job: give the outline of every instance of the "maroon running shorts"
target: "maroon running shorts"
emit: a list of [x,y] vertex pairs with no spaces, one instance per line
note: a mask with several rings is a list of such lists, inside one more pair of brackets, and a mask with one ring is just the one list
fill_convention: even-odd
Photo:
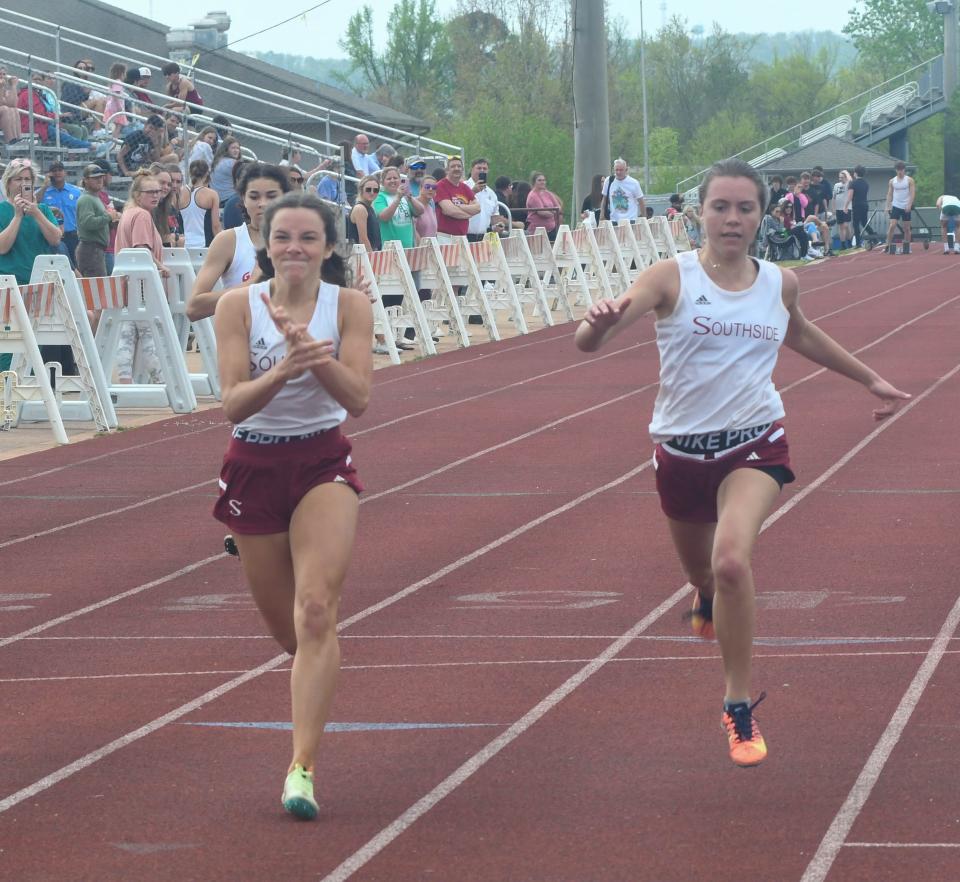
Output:
[[717,495],[720,484],[733,471],[740,468],[756,468],[768,472],[780,484],[792,482],[796,478],[790,467],[788,446],[784,429],[775,421],[766,432],[755,440],[724,453],[708,454],[690,454],[677,451],[664,444],[658,444],[655,449],[653,462],[656,472],[656,484],[662,509],[669,518],[679,521],[697,523],[714,523],[718,520]]
[[363,489],[351,460],[351,443],[338,427],[291,439],[259,433],[246,433],[247,438],[233,437],[224,458],[219,480],[220,494],[212,514],[238,535],[287,533],[294,510],[310,489],[325,483],[344,483],[360,495]]

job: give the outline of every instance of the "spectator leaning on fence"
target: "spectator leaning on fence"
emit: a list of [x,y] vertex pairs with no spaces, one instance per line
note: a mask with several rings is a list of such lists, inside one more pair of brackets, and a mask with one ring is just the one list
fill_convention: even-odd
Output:
[[380,166],[375,157],[369,154],[370,145],[368,136],[363,133],[358,133],[355,137],[350,155],[352,164],[359,177],[365,174],[374,174],[380,170]]
[[536,233],[538,229],[543,228],[546,232],[550,241],[555,240],[560,214],[562,210],[562,202],[556,194],[548,190],[546,186],[546,176],[542,172],[534,171],[531,175],[531,181],[532,189],[527,198],[526,204],[529,211],[527,219],[527,232]]

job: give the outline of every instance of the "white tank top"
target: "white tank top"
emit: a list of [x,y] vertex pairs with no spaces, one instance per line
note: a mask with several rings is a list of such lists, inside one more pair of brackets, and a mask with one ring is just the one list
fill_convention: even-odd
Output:
[[909,178],[905,175],[901,181],[897,176],[891,179],[892,193],[892,207],[906,210],[910,204],[909,196],[910,184]]
[[198,205],[196,201],[196,190],[191,189],[189,205],[181,210],[181,215],[183,219],[185,242],[187,248],[203,248],[207,246],[205,230],[205,217],[209,211]]
[[235,236],[235,249],[233,259],[221,278],[222,286],[224,290],[240,285],[249,280],[256,266],[256,251],[250,239],[249,233],[246,223],[234,228]]
[[776,265],[760,260],[758,276],[749,290],[730,293],[713,283],[700,265],[698,250],[679,253],[676,259],[680,273],[680,291],[674,313],[655,323],[660,359],[660,387],[649,429],[653,440],[658,443],[676,436],[752,427],[784,417],[782,401],[772,382],[772,374],[790,317],[782,301],[782,273]]
[[[298,435],[335,427],[346,419],[346,411],[326,390],[311,372],[307,371],[298,378],[287,382],[265,407],[241,423],[238,428],[279,435]],[[248,290],[251,319],[249,351],[251,380],[259,377],[286,356],[286,340],[275,326],[260,295],[270,290],[270,282],[252,284]],[[340,340],[337,320],[340,287],[322,282],[319,287],[316,307],[308,326],[309,333],[316,340],[332,339],[334,345],[334,356],[338,357]]]

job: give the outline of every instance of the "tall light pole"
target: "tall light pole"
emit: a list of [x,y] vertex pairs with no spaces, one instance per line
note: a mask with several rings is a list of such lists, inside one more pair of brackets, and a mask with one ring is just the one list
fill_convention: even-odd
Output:
[[572,0],[573,37],[574,135],[575,152],[573,218],[577,218],[582,200],[591,190],[592,177],[596,174],[609,174],[611,170],[606,29],[604,15],[604,3],[597,0]]
[[956,154],[957,137],[960,133],[960,99],[957,95],[958,75],[958,10],[958,0],[935,0],[926,4],[930,12],[944,16],[944,45],[943,68],[945,106],[943,131],[944,153],[944,193],[952,194],[960,191],[960,163]]
[[642,97],[642,127],[644,150],[644,193],[648,192],[650,187],[649,176],[649,155],[646,82],[645,67],[645,36],[643,16],[643,0],[640,0],[640,18],[641,40],[640,52]]

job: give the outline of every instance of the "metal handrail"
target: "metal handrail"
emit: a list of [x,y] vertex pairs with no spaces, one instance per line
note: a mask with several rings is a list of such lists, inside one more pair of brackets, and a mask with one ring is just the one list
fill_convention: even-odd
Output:
[[[866,103],[864,99],[871,95],[878,97],[895,90],[890,88],[891,84],[919,78],[919,72],[923,69],[931,67],[942,56],[939,54],[845,100],[836,105],[732,155],[730,158],[744,158],[755,151],[766,152],[776,146],[788,145],[796,142],[810,124],[829,116],[835,116],[844,108],[849,106],[851,113],[855,112],[853,108]],[[683,192],[692,182],[701,180],[709,169],[705,168],[677,182],[676,191]]]
[[[441,156],[453,152],[462,154],[462,148],[452,144],[369,120],[311,102],[289,97],[265,88],[245,83],[212,71],[204,70],[204,87],[219,90],[274,107],[281,106],[313,121],[319,116],[327,115],[327,134],[332,117],[351,123],[357,123],[362,130],[374,129],[402,136],[402,139],[388,138],[398,144],[410,147],[418,153],[423,153],[422,141],[448,149],[435,154]],[[58,58],[61,41],[89,50],[104,52],[104,48],[76,40],[61,37],[61,33],[70,33],[104,45],[120,60],[141,64],[135,56],[123,54],[130,49],[107,39],[70,28],[13,10],[3,9],[6,13],[53,28],[55,33],[49,33],[0,16],[0,22],[34,33],[54,39]],[[171,59],[138,49],[141,58],[151,59],[156,63],[167,64]],[[245,91],[241,92],[210,82],[209,77],[241,87]],[[252,95],[251,91],[259,92],[274,100],[268,100]],[[302,106],[306,111],[298,111],[292,104]],[[415,144],[408,141],[411,137],[415,139]]]
[[[74,83],[87,87],[94,85],[104,86],[108,92],[112,81],[108,78],[88,73],[83,78],[73,73],[74,69],[55,61],[28,55],[14,48],[0,45],[0,52],[11,53],[26,58],[26,65],[15,62],[11,63],[26,69],[28,83],[32,84],[30,76],[34,69],[33,63],[43,64],[43,69],[55,74],[61,81]],[[241,117],[231,116],[231,125],[238,124],[256,137],[262,137],[268,143],[288,145],[294,144],[293,137],[294,133],[257,121]],[[310,137],[297,135],[296,143],[300,149],[306,149],[319,157],[338,156],[343,160],[341,145]],[[162,107],[163,114],[176,113],[185,123],[193,115],[188,111],[180,111]],[[139,90],[149,97],[165,99],[170,96],[148,89]],[[217,108],[206,108],[213,113],[218,113]],[[59,135],[59,124],[56,129]]]

